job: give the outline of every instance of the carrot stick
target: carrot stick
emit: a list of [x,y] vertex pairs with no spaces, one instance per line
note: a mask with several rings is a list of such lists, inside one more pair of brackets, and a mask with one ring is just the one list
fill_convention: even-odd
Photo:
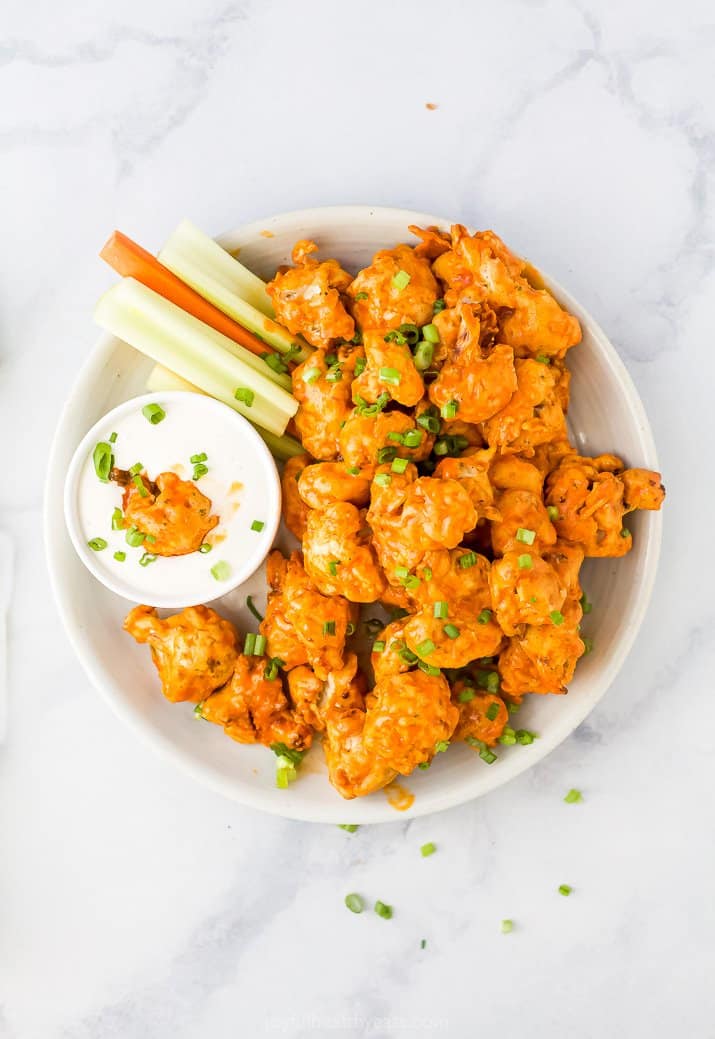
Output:
[[258,356],[277,353],[269,345],[229,317],[205,299],[163,265],[150,253],[119,231],[114,231],[98,255],[121,275],[135,279],[198,319]]

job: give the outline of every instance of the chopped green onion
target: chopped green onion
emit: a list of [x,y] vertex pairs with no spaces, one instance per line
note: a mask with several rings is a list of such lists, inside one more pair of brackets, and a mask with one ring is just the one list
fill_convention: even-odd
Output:
[[255,640],[253,655],[258,656],[263,656],[265,652],[267,640],[265,636],[261,634],[257,634]]
[[416,652],[421,657],[427,656],[433,652],[436,647],[434,643],[431,639],[426,639],[416,646]]
[[492,610],[485,608],[479,614],[477,618],[477,622],[483,625],[489,623],[492,617]]
[[534,359],[539,363],[546,365],[548,365],[551,363],[551,359],[545,355],[540,353],[536,355]]
[[429,566],[424,566],[422,573],[422,579],[426,581],[430,581],[433,575],[432,570]]
[[494,694],[498,693],[499,687],[499,676],[497,671],[479,671],[477,675],[477,684],[488,692]]
[[245,634],[243,653],[246,656],[250,656],[254,654],[255,643],[257,637],[255,633],[249,633],[251,632]]
[[255,399],[255,394],[253,390],[239,386],[235,391],[234,395],[235,399],[250,408],[253,404]]
[[424,770],[430,768],[431,764],[429,761],[424,761],[420,763],[419,762],[418,767],[419,769]]
[[137,474],[131,479],[139,492],[140,496],[145,497],[149,496],[149,492],[146,488],[144,481],[141,475]]
[[383,447],[377,450],[377,460],[379,464],[391,462],[395,459],[397,451],[396,447]]
[[251,524],[250,531],[258,532],[262,532],[265,526],[265,522],[258,520],[254,520]]
[[356,476],[360,475],[361,471],[359,467],[352,466],[347,468],[346,470],[349,475]]
[[518,567],[521,569],[532,569],[532,556],[529,554],[523,554],[518,556]]
[[456,418],[459,406],[458,402],[455,400],[451,400],[441,408],[441,413],[443,418],[447,420]]
[[420,850],[422,857],[426,857],[430,856],[436,852],[437,848],[436,844],[433,842],[428,842],[421,846]]
[[491,765],[493,763],[497,760],[497,755],[492,752],[487,746],[483,746],[479,753],[480,758],[486,763]]
[[116,432],[112,432],[108,438],[110,443],[112,444],[116,443],[117,438],[117,434]]
[[525,746],[533,743],[535,738],[537,738],[536,734],[524,729],[520,729],[516,731],[516,739],[518,743]]
[[252,614],[259,622],[263,622],[264,618],[260,613],[256,607],[254,603],[252,595],[248,595],[246,599],[246,604],[249,610]]
[[519,527],[516,533],[516,540],[528,545],[531,546],[534,542],[537,533],[533,530]]
[[513,929],[513,921],[509,919],[505,919],[501,921],[501,933],[506,934],[511,933]]
[[202,463],[198,463],[194,465],[192,477],[193,481],[198,481],[200,478],[208,473],[208,467]]
[[404,439],[403,434],[398,432],[392,431],[387,433],[387,439],[401,445],[404,443]]
[[587,598],[586,593],[583,593],[581,597],[580,602],[581,608],[584,615],[589,614],[593,608],[593,604],[588,601]]
[[434,347],[432,343],[425,340],[418,342],[414,353],[413,360],[415,367],[418,371],[426,371],[432,363],[434,355]]
[[409,273],[401,269],[392,277],[392,284],[398,291],[402,291],[406,288],[412,278]]
[[363,372],[367,365],[367,361],[365,357],[358,357],[355,362],[354,375],[355,378],[359,377]]
[[311,368],[304,372],[303,378],[307,383],[311,384],[316,382],[320,378],[321,374],[320,369],[315,368]]
[[452,640],[458,638],[460,634],[460,629],[454,625],[450,623],[443,626],[443,630],[445,635]]
[[385,642],[382,640],[377,640],[373,643],[372,652],[376,653],[380,653],[384,652],[385,648]]
[[335,621],[326,621],[323,625],[323,635],[332,636],[336,635],[336,625]]
[[325,356],[325,362],[328,367],[332,366],[338,362],[338,358],[337,353],[330,353]]
[[413,429],[404,433],[403,438],[403,443],[405,447],[412,448],[418,447],[421,443],[423,438],[423,434],[421,430]]
[[355,301],[363,301],[368,299],[368,293],[363,291],[359,291],[361,292],[356,293],[355,298],[354,296]]
[[433,610],[433,616],[438,619],[446,619],[448,616],[448,601],[438,601],[434,603]]
[[92,539],[87,542],[88,546],[95,552],[101,551],[107,548],[107,541],[101,537],[97,537]]
[[230,577],[231,571],[230,565],[225,561],[218,561],[209,571],[216,581],[225,581]]
[[583,799],[582,794],[579,790],[572,788],[568,792],[564,798],[564,801],[569,804],[580,803]]
[[420,947],[421,949],[425,949],[427,942],[427,940],[423,938],[422,940],[421,938]]
[[433,312],[436,314],[442,311],[446,308],[446,304],[444,299],[436,299],[433,305]]
[[488,720],[492,721],[496,720],[499,713],[499,704],[496,702],[492,702],[487,709],[485,713]]
[[498,741],[503,745],[515,745],[517,741],[515,730],[506,725]]
[[206,554],[212,550],[212,545],[204,542],[200,546],[198,550],[201,554]]
[[139,560],[139,566],[145,567],[156,561],[157,556],[153,554],[145,552]]
[[202,452],[197,454],[192,455],[189,460],[191,464],[196,464],[206,462],[208,457],[206,453]]
[[377,915],[384,919],[391,919],[393,915],[393,907],[378,900],[375,903],[374,910]]
[[471,551],[464,554],[459,558],[458,563],[460,567],[465,569],[473,567],[477,561],[477,554]]
[[384,366],[379,368],[379,377],[380,381],[393,385],[399,385],[401,381],[401,375],[399,371],[392,367]]
[[587,655],[592,652],[594,643],[592,638],[585,636],[581,636],[581,640],[584,645],[584,655]]
[[466,703],[471,702],[475,698],[476,694],[474,689],[470,687],[466,687],[458,693],[458,701],[461,703]]
[[567,884],[561,884],[558,889],[558,892],[563,896],[569,896],[572,892],[572,887]]
[[374,481],[378,486],[385,487],[389,486],[391,482],[391,477],[389,473],[379,473],[374,476]]
[[162,407],[157,404],[146,404],[142,409],[142,414],[151,424],[155,425],[161,422],[166,416],[166,414]]
[[147,534],[145,539],[147,543],[154,544],[156,543],[157,538],[153,535]]
[[361,345],[363,342],[362,332],[358,329],[350,341],[354,345]]
[[352,912],[357,914],[362,913],[364,906],[364,902],[360,895],[354,893],[346,895],[344,901],[347,908]]
[[280,670],[285,662],[280,658],[275,657],[270,659],[264,669],[264,678],[269,681],[273,681],[277,679]]
[[111,522],[111,528],[114,530],[119,530],[123,529],[123,514],[121,509],[117,507],[113,510]]
[[193,714],[195,718],[200,719],[204,718],[202,710],[203,705],[204,701],[202,701],[196,705],[193,710]]
[[436,326],[432,323],[425,325],[422,329],[422,335],[425,340],[432,344],[437,344],[440,340],[439,332]]
[[359,824],[338,824],[339,828],[347,832],[352,833],[356,832],[359,828]]
[[346,636],[351,636],[355,633],[356,629],[356,625],[352,622],[348,622],[346,626]]
[[631,531],[626,528],[622,528],[620,532],[620,536],[625,539],[626,538],[630,538],[631,536]]
[[333,560],[328,563],[328,570],[331,576],[335,577],[337,574],[338,567],[341,561]]
[[437,411],[433,406],[429,406],[426,410],[416,417],[416,424],[432,434],[436,434],[440,432],[441,425],[440,419]]
[[395,329],[387,333],[383,338],[385,342],[394,342],[398,345],[406,345],[407,340],[401,332]]
[[339,364],[336,364],[331,366],[325,376],[326,382],[333,383],[341,381],[343,376],[342,374],[342,370]]
[[126,559],[126,553],[123,551],[115,551],[113,558],[120,562],[124,562]]
[[418,662],[417,656],[404,645],[398,652],[399,658],[405,663],[411,666]]
[[409,463],[409,460],[406,458],[396,457],[392,462],[391,467],[392,471],[398,474],[404,474]]
[[564,623],[564,618],[563,614],[560,611],[556,610],[550,612],[550,618],[554,624],[558,626]]
[[109,476],[114,463],[114,458],[110,444],[105,442],[99,442],[95,447],[93,453],[93,462],[96,474],[100,480],[105,483],[109,481]]
[[264,362],[275,372],[279,374],[284,374],[288,372],[288,369],[282,358],[275,354],[269,353],[265,353],[261,355]]
[[143,543],[145,539],[145,534],[138,530],[137,526],[132,526],[126,531],[125,538],[126,542],[132,547],[140,547]]
[[420,660],[418,663],[418,668],[423,672],[429,676],[434,677],[440,676],[441,672],[439,668],[424,661]]
[[402,565],[395,568],[395,575],[400,579],[404,579],[409,576],[409,570],[406,566]]
[[550,504],[547,508],[547,512],[549,519],[553,522],[559,518],[559,511],[557,507]]
[[420,333],[417,325],[410,323],[404,323],[399,326],[399,331],[404,337],[406,341],[410,346],[414,346],[418,341]]
[[132,477],[142,472],[143,465],[141,462],[137,462],[128,470],[129,473]]

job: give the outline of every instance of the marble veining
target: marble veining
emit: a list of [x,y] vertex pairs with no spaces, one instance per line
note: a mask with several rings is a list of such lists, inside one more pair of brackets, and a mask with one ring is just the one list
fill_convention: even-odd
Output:
[[[128,0],[119,8],[87,2],[62,11],[50,0],[5,4],[0,52],[0,212],[0,430],[4,447],[0,526],[13,538],[16,559],[9,631],[10,727],[0,758],[0,1038],[8,1039],[250,1039],[263,1035],[469,1038],[484,1030],[508,1039],[715,1037],[712,964],[715,903],[712,898],[715,715],[711,523],[715,501],[708,446],[712,441],[715,111],[715,19],[706,1],[528,0],[337,4],[322,0],[181,4],[160,0]],[[184,214],[212,232],[285,209],[342,202],[390,204],[432,211],[496,230],[570,289],[604,325],[638,385],[655,433],[668,492],[663,553],[652,603],[637,643],[608,695],[570,739],[532,770],[481,800],[434,816],[346,832],[259,815],[210,794],[157,758],[111,715],[76,663],[54,608],[42,550],[42,486],[49,442],[74,372],[95,340],[90,310],[112,277],[95,255],[115,225],[155,249]],[[350,890],[394,905],[393,920],[349,913],[342,901]],[[584,792],[583,805],[564,805],[563,796],[574,785]],[[428,860],[418,850],[428,840],[439,848]]]

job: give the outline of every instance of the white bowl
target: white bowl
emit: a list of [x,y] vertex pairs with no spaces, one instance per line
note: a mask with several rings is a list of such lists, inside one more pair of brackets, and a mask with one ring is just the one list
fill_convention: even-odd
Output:
[[[74,553],[62,516],[62,482],[76,445],[104,411],[144,390],[150,364],[121,340],[103,334],[81,370],[60,419],[49,460],[45,505],[45,537],[51,580],[67,633],[87,674],[117,712],[155,747],[216,791],[251,806],[290,818],[333,823],[360,823],[388,821],[429,813],[468,801],[508,781],[544,757],[577,727],[606,692],[626,657],[641,624],[652,591],[661,541],[661,514],[636,513],[628,517],[635,547],[624,559],[587,560],[582,582],[595,609],[584,621],[584,632],[594,638],[594,651],[581,661],[567,696],[530,696],[519,715],[519,724],[541,734],[532,746],[500,747],[497,762],[489,767],[464,744],[438,756],[431,768],[402,781],[415,795],[413,806],[398,816],[383,792],[346,803],[328,783],[319,748],[305,760],[299,779],[286,791],[274,786],[275,759],[268,749],[236,745],[216,726],[194,720],[191,705],[171,705],[162,697],[148,652],[120,631],[127,604],[94,580]],[[578,447],[586,453],[615,452],[632,465],[658,469],[656,451],[646,415],[630,377],[612,345],[593,318],[557,284],[545,277],[549,289],[582,323],[584,341],[569,354],[572,382],[570,425]],[[447,224],[431,215],[396,209],[349,206],[296,211],[259,221],[222,236],[219,241],[262,277],[270,277],[279,264],[290,262],[290,250],[297,239],[315,238],[323,257],[334,256],[353,271],[367,264],[375,250],[408,239],[407,224]],[[264,602],[265,584],[260,569],[245,586],[216,604],[242,626],[254,630],[255,622],[244,606],[247,592]]]
[[[93,576],[119,597],[157,607],[179,609],[220,599],[247,581],[264,561],[276,537],[281,518],[281,492],[279,476],[273,457],[254,427],[243,416],[218,400],[191,391],[175,390],[132,397],[111,410],[93,425],[76,449],[65,479],[64,506],[66,525],[77,554]],[[167,414],[159,429],[147,423],[139,438],[137,455],[123,456],[127,466],[140,457],[152,475],[172,464],[178,456],[176,441],[188,436],[186,459],[198,439],[211,458],[219,452],[222,471],[231,473],[230,480],[240,480],[259,509],[263,527],[259,532],[249,532],[248,524],[254,513],[245,516],[245,504],[227,524],[232,566],[230,576],[222,583],[212,577],[211,568],[226,551],[221,550],[199,557],[194,553],[180,558],[157,559],[150,567],[137,567],[137,560],[149,545],[133,550],[127,547],[123,531],[113,532],[110,525],[111,508],[118,505],[122,496],[115,484],[102,488],[93,471],[92,454],[97,441],[106,441],[113,429],[122,429],[122,420],[129,415],[139,416],[144,405],[159,402]],[[87,488],[89,481],[103,496],[98,512],[106,514],[106,524],[88,530],[83,510],[82,486]],[[93,551],[87,538],[100,535],[109,542],[104,552]],[[178,415],[171,430],[172,417],[177,413],[177,404],[188,420],[188,429],[180,428]],[[128,558],[121,564],[113,560],[114,550],[123,550]],[[121,458],[123,437],[121,433],[115,448]],[[155,428],[162,441],[152,446]],[[202,483],[201,490],[217,499]]]

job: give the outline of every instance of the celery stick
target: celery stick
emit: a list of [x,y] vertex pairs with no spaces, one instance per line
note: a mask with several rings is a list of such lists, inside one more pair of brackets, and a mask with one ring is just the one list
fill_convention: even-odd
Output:
[[[243,275],[228,280],[224,268],[224,260],[218,273],[211,262],[207,262],[205,253],[198,249],[181,234],[174,233],[158,255],[159,261],[206,299],[281,353],[285,354],[289,352],[299,361],[305,360],[313,349],[244,299],[240,293],[243,288]],[[232,256],[210,239],[206,238],[225,258],[225,262],[236,265],[240,272],[246,270]]]
[[[198,388],[175,374],[160,364],[156,364],[147,377],[146,384],[147,391],[161,393],[162,391],[179,390],[188,391],[203,394]],[[305,450],[298,440],[286,434],[280,437],[256,425],[256,430],[262,438],[275,458],[284,461],[291,457],[305,453]]]
[[193,258],[200,267],[226,289],[241,297],[244,301],[270,318],[276,318],[272,301],[266,290],[265,282],[219,245],[214,239],[207,235],[187,219],[183,219],[164,246]]
[[[283,434],[289,418],[297,411],[298,403],[294,398],[235,352],[238,345],[133,279],[124,278],[114,286],[98,301],[94,318],[100,325],[200,389],[229,405],[253,422],[279,436]],[[255,395],[251,407],[235,399],[235,390],[240,387],[251,389]]]

